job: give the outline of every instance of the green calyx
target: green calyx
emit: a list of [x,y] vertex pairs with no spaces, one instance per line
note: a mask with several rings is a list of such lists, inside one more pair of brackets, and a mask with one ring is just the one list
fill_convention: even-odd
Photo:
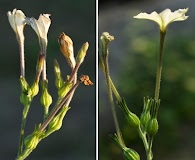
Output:
[[138,128],[140,124],[140,121],[136,114],[135,114],[129,110],[123,97],[122,100],[117,102],[117,103],[119,106],[123,111],[127,120],[128,120],[129,124],[131,127],[135,127]]

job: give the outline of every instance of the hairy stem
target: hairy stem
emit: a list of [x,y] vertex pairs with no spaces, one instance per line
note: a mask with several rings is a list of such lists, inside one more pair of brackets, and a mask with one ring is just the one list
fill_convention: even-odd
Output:
[[157,70],[156,82],[155,95],[155,99],[157,102],[159,98],[160,88],[161,76],[162,68],[163,52],[164,39],[165,39],[166,32],[164,32],[160,31],[160,41],[159,56]]
[[120,130],[119,125],[117,118],[115,107],[113,99],[111,84],[110,74],[109,72],[108,57],[108,48],[105,53],[106,53],[105,55],[107,56],[103,57],[106,59],[104,59],[105,71],[105,75],[108,89],[108,93],[109,99],[111,106],[112,113],[115,126],[118,138],[119,138],[119,142],[121,146],[125,146],[124,145],[122,137]]

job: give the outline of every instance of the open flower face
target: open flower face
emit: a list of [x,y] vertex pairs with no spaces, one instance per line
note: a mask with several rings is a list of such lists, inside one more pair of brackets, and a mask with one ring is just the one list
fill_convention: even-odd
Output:
[[141,19],[148,19],[154,21],[159,25],[160,29],[162,32],[166,32],[166,29],[168,25],[169,24],[175,21],[183,21],[187,19],[189,17],[184,14],[188,11],[188,8],[184,9],[179,9],[173,12],[172,13],[170,9],[166,9],[159,14],[155,11],[150,14],[145,13],[141,13],[136,16],[134,16],[134,18]]
[[25,24],[25,19],[26,17],[22,11],[21,10],[13,9],[13,10],[11,13],[9,10],[7,14],[9,22],[14,31],[15,31],[18,41],[24,41],[24,37],[23,30],[26,23]]
[[49,28],[51,24],[51,19],[49,18],[50,14],[40,14],[39,19],[37,20],[34,18],[29,18],[27,19],[27,23],[30,24],[33,29],[34,29],[38,36],[40,45],[41,47],[42,52],[45,53],[48,40],[47,39],[47,35]]

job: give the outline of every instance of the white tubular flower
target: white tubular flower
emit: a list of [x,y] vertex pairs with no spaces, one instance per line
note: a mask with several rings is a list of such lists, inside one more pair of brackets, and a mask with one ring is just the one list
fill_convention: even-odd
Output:
[[12,28],[16,34],[16,37],[19,45],[20,55],[20,60],[21,76],[24,77],[25,77],[25,68],[24,51],[24,32],[23,34],[24,27],[26,23],[25,19],[26,17],[22,11],[21,10],[13,9],[13,11],[12,12],[8,11],[7,14],[9,22]]
[[159,25],[160,29],[162,32],[166,32],[166,29],[169,24],[175,21],[183,21],[187,19],[189,17],[184,14],[188,11],[188,8],[184,9],[179,9],[173,12],[172,13],[170,9],[166,9],[160,13],[159,14],[155,11],[150,14],[144,13],[140,13],[137,15],[132,18],[143,19],[148,19],[154,21]]
[[24,36],[23,32],[25,24],[26,24],[25,21],[26,16],[24,14],[21,10],[13,9],[12,13],[11,11],[8,11],[7,13],[8,19],[10,24],[14,31],[15,31],[16,35],[18,41],[24,41]]
[[39,39],[39,42],[41,49],[42,54],[45,54],[46,52],[47,42],[48,44],[47,35],[48,31],[51,24],[51,19],[49,18],[50,14],[40,14],[39,18],[37,21],[36,19],[32,17],[33,18],[27,18],[26,21],[34,30],[36,33]]

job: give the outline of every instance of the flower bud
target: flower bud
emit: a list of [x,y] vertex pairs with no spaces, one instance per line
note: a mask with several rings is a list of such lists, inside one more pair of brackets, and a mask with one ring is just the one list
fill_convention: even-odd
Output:
[[29,86],[24,76],[23,78],[21,75],[20,79],[21,87],[22,91],[26,91],[29,90]]
[[63,97],[68,93],[72,86],[72,83],[66,82],[65,82],[63,86],[58,90],[58,93],[59,97]]
[[51,105],[52,101],[52,97],[51,96],[48,92],[47,88],[43,89],[43,91],[41,97],[41,104],[46,108],[47,108]]
[[20,78],[21,88],[22,92],[20,96],[20,102],[25,106],[30,104],[32,100],[32,93],[30,88],[29,87],[29,86],[24,77],[21,76]]
[[70,108],[71,107],[65,107],[67,106],[63,107],[59,114],[53,118],[49,124],[48,128],[48,132],[51,133],[60,129],[62,125],[63,119],[67,112]]
[[85,42],[79,51],[78,54],[76,58],[76,62],[79,64],[81,64],[83,61],[86,55],[87,49],[88,51],[89,44],[87,41],[86,44]]
[[26,148],[32,150],[34,150],[38,144],[40,140],[39,136],[36,134],[32,134],[28,136],[27,136],[24,141],[25,145]]
[[123,156],[124,156],[126,160],[140,160],[140,156],[139,155],[135,150],[125,147],[124,149],[123,147]]
[[130,126],[133,127],[134,127],[138,128],[140,124],[140,121],[136,114],[133,113],[129,111],[127,115],[126,113],[126,117],[128,121]]
[[[31,103],[32,99],[31,93],[30,95],[28,92],[22,92],[20,96],[20,102],[25,106],[29,105]],[[29,89],[29,91],[30,91],[30,90]]]
[[48,92],[48,81],[46,80],[47,81],[43,81],[42,86],[42,91],[41,100],[40,100],[42,105],[44,106],[46,112],[48,112],[49,106],[50,106],[52,102],[52,98],[50,94]]
[[140,122],[144,130],[145,129],[146,129],[147,124],[151,117],[149,112],[143,112],[140,117]]
[[35,84],[34,82],[32,86],[31,87],[32,97],[36,96],[38,94],[39,90],[39,84],[35,82]]
[[119,106],[123,111],[125,115],[125,116],[127,119],[130,125],[130,126],[138,128],[140,124],[140,121],[136,114],[135,114],[129,110],[123,97],[121,101],[118,101],[118,104]]
[[54,60],[54,65],[55,79],[55,84],[57,89],[61,88],[64,83],[64,81],[61,75],[61,71],[58,63],[57,60]]
[[156,118],[153,118],[148,121],[146,131],[149,136],[153,137],[158,131],[158,122]]
[[58,38],[58,43],[60,44],[60,48],[61,52],[62,52],[71,68],[74,68],[76,63],[75,60],[73,48],[73,43],[70,37],[66,35],[66,34],[62,32]]

